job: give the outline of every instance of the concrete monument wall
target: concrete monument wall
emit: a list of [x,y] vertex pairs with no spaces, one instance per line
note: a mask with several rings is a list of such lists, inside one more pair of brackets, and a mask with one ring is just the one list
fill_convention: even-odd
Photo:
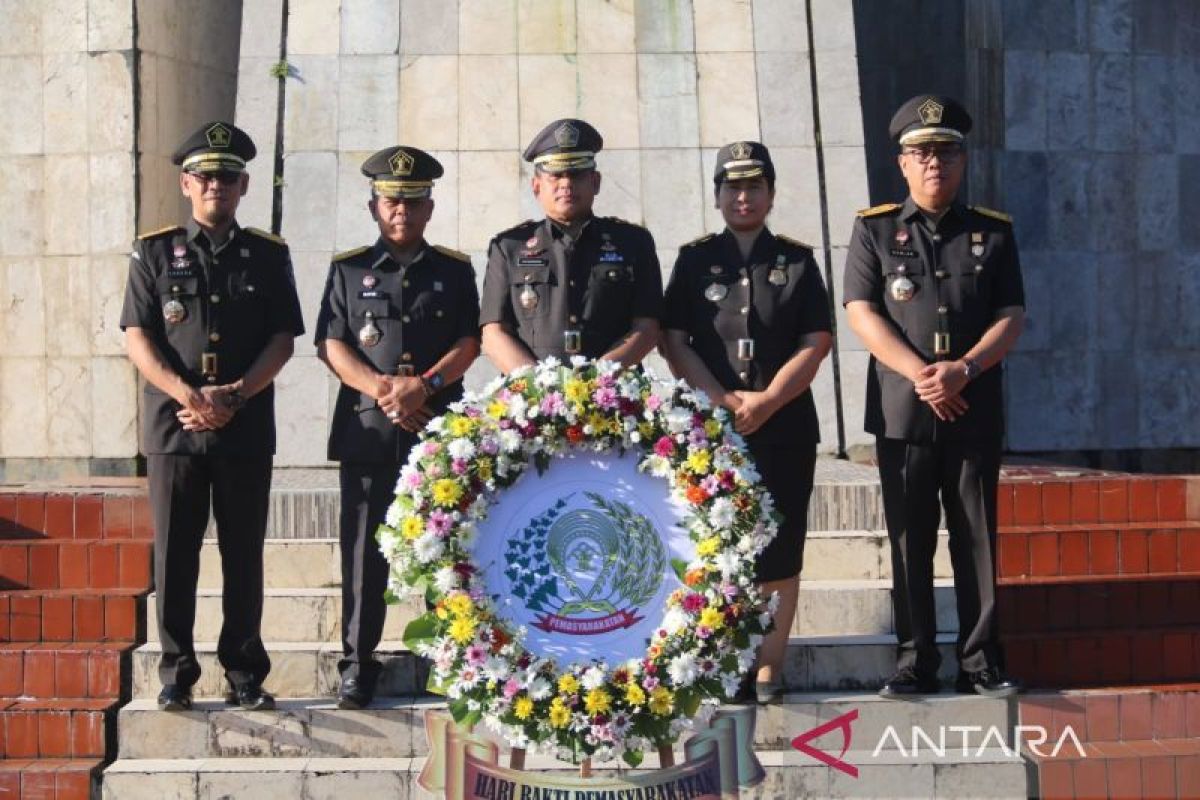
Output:
[[[535,132],[557,116],[582,116],[597,126],[606,140],[598,161],[604,179],[596,210],[646,225],[656,238],[665,277],[680,245],[722,225],[712,200],[711,176],[717,147],[737,139],[758,139],[770,146],[780,177],[771,228],[813,244],[824,269],[827,247],[839,273],[854,211],[867,203],[852,7],[840,0],[814,0],[811,37],[804,4],[785,0],[459,0],[289,0],[285,32],[281,0],[245,1],[236,121],[261,144],[275,141],[278,81],[270,74],[283,46],[292,75],[284,83],[282,233],[291,244],[306,321],[312,327],[331,254],[373,241],[378,234],[365,208],[369,188],[358,167],[373,150],[401,141],[431,150],[447,169],[434,191],[436,210],[426,238],[470,253],[481,281],[488,242],[499,231],[540,213],[528,188],[530,172],[518,155]],[[280,465],[323,464],[334,383],[306,340],[279,379]],[[861,378],[865,360],[857,341],[843,336],[841,356],[851,391],[846,395],[848,434],[861,441]],[[826,365],[815,383],[826,449],[836,445],[832,370]],[[240,216],[251,225],[270,216],[270,196],[253,188]],[[274,180],[269,160],[251,164],[252,186],[261,187]],[[483,358],[470,372],[467,384],[477,386],[494,373]],[[811,89],[814,69],[821,102],[814,108]],[[818,158],[824,162],[825,182],[819,180]]]

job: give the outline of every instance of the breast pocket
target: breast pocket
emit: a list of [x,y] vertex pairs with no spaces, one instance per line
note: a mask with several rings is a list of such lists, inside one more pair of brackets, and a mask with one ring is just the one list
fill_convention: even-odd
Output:
[[995,260],[985,255],[983,257],[975,258],[960,268],[956,276],[956,290],[959,309],[968,314],[981,314],[990,310],[991,298],[991,288],[997,267]]
[[255,341],[267,335],[267,306],[268,300],[262,287],[253,277],[244,272],[236,272],[229,275],[225,303],[220,310],[221,326],[227,329],[227,335],[234,335],[247,341]]
[[603,262],[592,267],[589,277],[587,300],[584,310],[585,319],[594,320],[599,317],[613,315],[614,309],[631,309],[634,296],[634,277],[633,266],[625,262]]
[[156,286],[164,325],[168,333],[188,323],[196,323],[201,321],[201,311],[199,278],[195,277],[175,277],[163,276],[158,279]]
[[518,266],[510,280],[510,291],[513,307],[518,319],[534,319],[544,317],[549,313],[551,304],[550,296],[554,279],[550,266],[547,264],[534,266]]
[[452,318],[452,311],[449,300],[451,295],[443,291],[423,291],[413,298],[406,315],[414,325],[419,325],[422,331],[432,334],[434,339],[442,339],[451,328]]
[[922,301],[923,294],[932,290],[931,276],[927,275],[924,265],[918,260],[907,261],[896,259],[885,264],[883,272],[883,287],[885,304],[894,315],[903,315]]

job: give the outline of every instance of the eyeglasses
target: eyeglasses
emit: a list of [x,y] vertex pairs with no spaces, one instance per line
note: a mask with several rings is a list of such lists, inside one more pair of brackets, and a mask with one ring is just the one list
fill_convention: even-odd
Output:
[[189,172],[188,174],[193,178],[205,184],[215,181],[222,185],[229,186],[235,184],[240,177],[241,173],[224,171],[212,173],[203,173]]
[[962,146],[957,144],[943,144],[941,145],[924,145],[908,147],[902,150],[902,154],[913,157],[920,165],[928,164],[935,155],[942,164],[953,164],[961,158],[964,151]]

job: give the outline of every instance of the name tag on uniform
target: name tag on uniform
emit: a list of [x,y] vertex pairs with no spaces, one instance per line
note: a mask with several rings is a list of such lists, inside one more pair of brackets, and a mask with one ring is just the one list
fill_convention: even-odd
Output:
[[169,273],[173,275],[191,275],[192,271],[193,263],[189,260],[185,258],[179,258],[170,262],[168,269]]
[[433,288],[435,292],[443,292],[443,283],[440,281],[433,281]]
[[547,258],[542,258],[520,257],[518,260],[518,267],[540,267],[547,266],[549,262]]
[[910,249],[893,247],[888,250],[891,256],[903,258],[915,258],[919,255],[914,251]]
[[622,255],[618,252],[602,252],[599,259],[601,262],[612,263],[623,263],[624,260]]
[[250,249],[242,247],[244,248],[240,248],[239,253],[240,257],[245,258],[250,258]]
[[358,293],[358,297],[361,299],[387,299],[387,293],[377,290],[363,290]]

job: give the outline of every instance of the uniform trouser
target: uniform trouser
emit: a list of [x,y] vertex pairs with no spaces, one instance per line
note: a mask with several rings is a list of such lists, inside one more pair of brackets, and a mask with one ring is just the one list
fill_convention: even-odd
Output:
[[156,618],[162,650],[158,674],[162,683],[190,687],[199,679],[201,670],[194,649],[193,632],[200,553],[211,505],[216,524],[223,579],[222,611],[223,621],[218,643],[218,657],[228,680],[235,685],[263,682],[271,667],[260,633],[263,599],[263,552],[273,459],[270,455],[242,457],[199,455],[151,454],[147,456],[150,495],[155,533],[154,571],[157,597]]
[[894,626],[898,637],[897,667],[911,667],[931,674],[937,671],[941,658],[936,643],[937,624],[933,581],[933,563],[940,517],[939,494],[945,511],[959,625],[957,656],[962,671],[975,671],[990,667],[1004,667],[998,630],[995,587],[996,501],[1000,462],[1000,444],[998,440],[980,442],[951,440],[928,444],[915,444],[879,437],[877,441],[877,454],[892,557]]
[[342,463],[339,471],[341,495],[340,538],[342,577],[342,633],[343,657],[339,662],[339,670],[343,679],[356,678],[372,688],[380,672],[380,663],[372,656],[381,639],[386,611],[385,593],[389,566],[379,549],[375,536],[378,526],[384,522],[387,510],[394,499],[401,464],[368,464]]

